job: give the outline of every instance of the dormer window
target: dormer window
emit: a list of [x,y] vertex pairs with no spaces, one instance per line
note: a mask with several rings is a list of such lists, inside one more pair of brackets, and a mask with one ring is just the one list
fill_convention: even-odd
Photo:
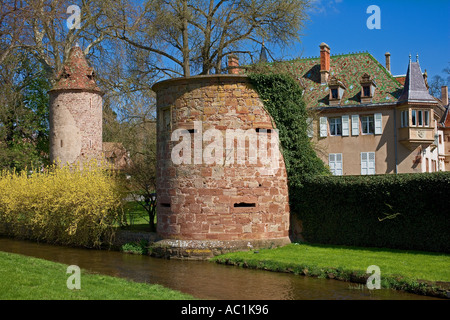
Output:
[[61,74],[61,78],[62,78],[66,79],[70,77],[70,74],[64,69],[62,73]]
[[329,102],[330,105],[339,105],[342,98],[345,90],[346,90],[346,88],[342,82],[338,79],[336,77],[332,77],[329,82],[328,85],[330,89]]
[[87,74],[88,79],[93,80],[95,78],[95,74],[93,70],[92,72]]
[[332,99],[338,99],[338,89],[336,88],[332,89],[331,90],[331,95]]
[[364,87],[363,85],[363,96],[366,97],[370,97],[371,95],[370,87],[369,85],[365,85]]
[[370,103],[373,97],[375,91],[376,85],[375,81],[366,73],[364,73],[362,77],[360,82],[361,86],[361,103]]

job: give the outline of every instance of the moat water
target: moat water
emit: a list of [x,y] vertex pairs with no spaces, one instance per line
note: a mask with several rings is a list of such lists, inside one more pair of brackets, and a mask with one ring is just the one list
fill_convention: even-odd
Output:
[[120,252],[103,250],[92,250],[59,246],[4,238],[0,238],[0,251],[25,255],[70,265],[76,265],[83,269],[91,272],[124,278],[138,282],[157,284],[189,294],[201,299],[236,300],[360,300],[430,300],[435,298],[386,289],[370,290],[352,283],[327,279],[321,279],[289,274],[247,269],[231,266],[221,265],[206,261],[190,261],[161,259],[145,256],[126,254]]

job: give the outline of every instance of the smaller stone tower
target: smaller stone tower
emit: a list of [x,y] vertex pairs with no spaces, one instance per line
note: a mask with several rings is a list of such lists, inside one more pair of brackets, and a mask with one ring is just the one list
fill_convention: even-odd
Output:
[[102,155],[102,93],[95,81],[94,70],[89,65],[80,47],[76,45],[71,49],[62,69],[57,78],[54,87],[49,91],[50,97],[50,162],[61,162],[61,164],[82,164],[93,159],[100,159]]

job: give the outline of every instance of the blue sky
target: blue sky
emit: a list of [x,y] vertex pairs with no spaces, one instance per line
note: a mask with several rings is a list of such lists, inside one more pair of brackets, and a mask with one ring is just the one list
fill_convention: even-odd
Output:
[[[405,74],[407,69],[409,53],[415,62],[418,53],[422,71],[427,70],[429,78],[438,74],[443,76],[442,69],[450,65],[450,0],[432,0],[424,1],[412,0],[408,1],[402,0],[370,0],[315,0],[315,9],[311,10],[310,17],[307,27],[303,32],[302,43],[293,45],[286,53],[293,57],[303,56],[301,57],[319,56],[319,43],[324,42],[331,47],[331,54],[342,54],[354,52],[367,51],[373,55],[381,64],[385,64],[385,52],[391,52],[391,70],[394,75]],[[370,5],[377,5],[380,9],[381,29],[368,29],[366,23],[371,14],[365,12]]]

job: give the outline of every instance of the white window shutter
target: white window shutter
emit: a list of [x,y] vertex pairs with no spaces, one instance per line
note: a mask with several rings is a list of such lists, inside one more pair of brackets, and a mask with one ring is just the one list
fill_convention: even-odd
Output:
[[368,163],[367,154],[366,152],[362,152],[361,155],[361,175],[367,175],[368,173]]
[[336,162],[335,164],[335,154],[329,154],[329,163],[330,171],[331,171],[333,175],[334,174]]
[[373,152],[369,152],[368,155],[368,174],[375,174],[375,153]]
[[328,133],[327,122],[327,117],[320,117],[320,137],[327,137]]
[[342,118],[342,136],[349,136],[349,116],[347,115],[343,115]]
[[375,125],[375,134],[382,134],[382,115],[381,113],[377,113],[374,115]]
[[359,135],[359,115],[352,115],[351,121],[352,123],[352,135],[354,136]]
[[339,176],[343,174],[342,165],[342,154],[340,153],[338,154],[336,154],[335,169],[335,175],[339,175]]

